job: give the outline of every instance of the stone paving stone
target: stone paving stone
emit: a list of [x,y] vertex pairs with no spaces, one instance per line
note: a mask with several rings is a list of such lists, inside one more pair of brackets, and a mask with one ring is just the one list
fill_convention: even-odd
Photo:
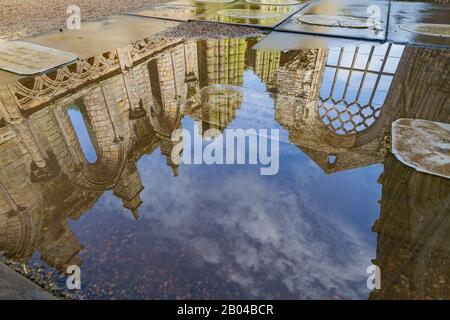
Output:
[[178,21],[186,21],[197,18],[196,17],[205,13],[208,7],[212,7],[216,6],[220,7],[224,7],[227,3],[203,3],[197,2],[193,0],[177,0],[179,1],[174,1],[157,5],[147,9],[143,9],[127,13],[128,15],[144,17],[151,18],[155,18],[168,19]]
[[408,31],[405,29],[410,29],[410,26],[405,28],[405,25],[416,24],[442,24],[450,26],[450,4],[438,4],[414,2],[392,2],[391,7],[389,27],[388,40],[396,43],[407,44],[413,44],[450,47],[450,37],[446,37],[432,36]]
[[29,38],[25,41],[41,45],[75,53],[82,58],[87,58],[98,55],[113,49],[125,46],[134,41],[142,39],[177,25],[177,22],[169,21],[163,21],[159,19],[151,19],[126,15],[119,15],[104,18],[94,21],[82,22],[80,30],[64,30],[63,32],[55,31]]
[[392,128],[392,152],[400,162],[419,171],[443,177],[449,179],[450,177],[450,158],[449,154],[450,146],[450,124],[446,124],[432,121],[415,119],[408,119],[402,118],[393,123]]
[[210,9],[202,15],[195,18],[195,20],[202,20],[247,26],[259,27],[263,27],[272,29],[281,23],[296,12],[300,10],[307,5],[310,1],[302,1],[298,4],[294,5],[259,5],[246,3],[245,1],[239,1],[228,5],[224,8],[218,9]]
[[363,44],[374,44],[370,41],[329,37],[304,34],[283,32],[273,31],[252,47],[256,50],[274,51],[297,50],[304,49],[331,48],[342,47],[351,45],[355,46],[359,46]]
[[32,282],[21,275],[12,270],[4,264],[0,263],[0,300],[55,300],[56,298],[52,295],[48,293]]
[[42,46],[20,41],[2,41],[0,44],[0,69],[22,75],[32,75],[44,72],[49,70],[74,61],[79,57],[72,53]]
[[[339,2],[331,2],[328,0],[322,0],[313,2],[283,23],[274,29],[277,31],[282,31],[340,37],[380,41],[384,41],[386,37],[389,6],[389,1],[350,0],[346,0]],[[361,28],[361,23],[354,20],[355,26],[350,28],[351,21],[344,21],[351,18],[366,19],[369,21],[369,17],[375,13],[379,13],[379,24],[376,28],[370,27]],[[308,15],[313,15],[316,17],[308,17],[307,23],[302,23],[298,21]],[[310,20],[317,18],[317,25],[313,25]],[[326,17],[328,21],[328,25],[323,25]],[[329,22],[335,20],[335,25]]]
[[180,21],[196,20],[205,21],[210,21],[249,26],[256,26],[273,28],[310,2],[309,0],[241,0],[236,1],[232,0],[179,0],[155,6],[153,8],[127,13],[131,15],[158,18]]

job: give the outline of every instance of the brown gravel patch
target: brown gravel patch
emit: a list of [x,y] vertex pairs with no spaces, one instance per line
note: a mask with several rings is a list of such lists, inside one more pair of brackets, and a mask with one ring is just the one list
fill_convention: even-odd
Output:
[[262,30],[257,28],[233,25],[202,21],[188,21],[190,22],[183,23],[178,26],[157,34],[162,36],[189,39],[209,39],[213,38],[236,37],[243,37],[260,36],[266,33]]
[[63,0],[0,0],[0,39],[17,39],[65,27],[68,16],[65,11],[69,5],[76,4],[81,8],[81,15],[82,21],[85,21],[100,17],[113,15],[159,3],[167,2],[169,0]]

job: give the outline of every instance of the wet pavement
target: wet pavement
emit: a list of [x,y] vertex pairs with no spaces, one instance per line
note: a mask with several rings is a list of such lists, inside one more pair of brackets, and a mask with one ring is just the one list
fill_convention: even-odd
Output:
[[283,5],[279,6],[275,5],[257,5],[243,1],[238,1],[227,6],[223,9],[217,10],[212,10],[196,18],[196,20],[202,20],[219,22],[224,23],[237,24],[247,26],[255,26],[272,29],[299,10],[306,6],[309,2],[291,5]]
[[[440,4],[410,2],[406,3],[402,2],[392,2],[391,7],[391,19],[389,27],[389,35],[388,40],[397,42],[398,43],[404,43],[424,45],[434,45],[446,47],[450,47],[450,38],[448,33],[448,29],[450,22],[450,5]],[[409,31],[410,29],[414,30],[414,24],[443,24],[447,26],[447,34],[443,33],[446,37],[440,36],[431,36],[424,34]],[[409,25],[413,24],[412,29]]]
[[72,52],[83,58],[89,58],[120,47],[125,46],[131,42],[148,37],[178,25],[178,23],[156,19],[152,19],[123,15],[118,15],[84,23],[81,29],[57,31],[47,33],[25,39],[25,41],[53,48]]
[[[9,259],[46,271],[58,287],[65,288],[67,266],[76,265],[81,267],[81,287],[76,296],[82,299],[450,299],[450,179],[420,172],[396,159],[392,151],[392,123],[401,118],[419,119],[448,124],[450,119],[449,49],[296,34],[276,39],[268,37],[226,37],[219,39],[180,39],[152,36],[123,45],[127,37],[119,36],[119,47],[31,78],[11,79],[0,83],[0,251]],[[244,159],[240,165],[220,164],[229,144],[218,145],[231,129],[249,130],[248,140],[266,144],[266,161],[253,164],[250,159],[263,159],[250,146],[236,151],[229,160]],[[367,287],[368,269],[373,264],[381,268],[381,289]],[[40,39],[59,45],[71,45],[70,36],[66,42],[45,35]],[[201,164],[177,163],[176,154],[186,160],[202,159]],[[92,41],[102,36],[94,24]],[[261,175],[269,167],[277,169],[274,175]],[[438,151],[445,154],[446,132]],[[134,32],[132,38],[145,31],[145,23]],[[92,50],[89,40],[80,50]]]
[[66,64],[73,63],[79,57],[71,53],[46,47],[21,41],[12,41],[1,44],[0,49],[0,64],[2,69],[8,72],[20,75],[29,76],[48,71],[48,70],[59,67]]
[[159,5],[152,8],[137,11],[129,13],[131,15],[160,18],[181,21],[195,20],[219,22],[224,23],[273,28],[291,15],[307,5],[310,1],[279,1],[279,4],[275,4],[269,1],[246,1],[242,0],[236,1],[223,0],[217,1],[179,0]]
[[[335,37],[349,37],[359,39],[384,41],[386,37],[387,24],[389,12],[389,1],[355,1],[351,0],[341,1],[332,1],[327,0],[311,2],[311,4],[274,29],[278,31],[282,31],[320,35]],[[371,22],[369,18],[375,11],[377,15],[377,22]],[[372,10],[370,6],[375,6]]]

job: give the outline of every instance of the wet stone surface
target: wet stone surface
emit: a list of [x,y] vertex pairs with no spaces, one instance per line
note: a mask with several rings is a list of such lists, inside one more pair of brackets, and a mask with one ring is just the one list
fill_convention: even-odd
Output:
[[400,119],[393,123],[393,154],[403,163],[419,171],[444,177],[450,180],[450,125],[431,121],[408,119]]
[[321,0],[313,2],[275,28],[276,31],[283,31],[335,37],[341,37],[370,40],[376,40],[385,41],[387,27],[389,2],[387,1],[376,1],[379,18],[376,23],[372,22],[371,13],[368,9],[374,3],[370,1],[354,1],[352,0],[338,1]]
[[375,27],[375,24],[366,18],[362,18],[347,16],[318,15],[303,15],[298,18],[298,22],[302,23],[319,26],[335,27],[346,28],[371,28]]
[[[53,287],[45,285],[42,281],[35,281],[34,278],[29,281],[13,268],[9,268],[17,265],[12,262],[8,262],[1,258],[0,261],[0,300],[53,300],[56,292],[51,288]],[[42,288],[32,282],[40,282]],[[8,266],[3,263],[7,262]]]
[[404,30],[409,32],[421,34],[429,36],[440,37],[450,37],[450,25],[438,24],[401,24],[399,27]]

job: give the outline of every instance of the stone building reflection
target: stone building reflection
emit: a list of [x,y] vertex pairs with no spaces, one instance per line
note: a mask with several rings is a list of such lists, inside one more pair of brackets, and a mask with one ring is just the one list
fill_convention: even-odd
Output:
[[[96,203],[100,196],[107,190],[112,190],[134,217],[138,218],[143,184],[135,162],[144,154],[153,152],[159,147],[176,176],[178,168],[171,162],[172,143],[170,138],[173,131],[179,127],[184,103],[187,97],[187,77],[192,77],[196,69],[185,63],[187,53],[196,57],[192,44],[181,43],[177,45],[170,44],[167,51],[157,57],[134,65],[129,56],[118,50],[115,60],[121,72],[113,72],[103,80],[92,85],[88,83],[78,90],[69,90],[53,103],[52,96],[62,88],[55,86],[47,96],[35,89],[37,97],[24,100],[26,95],[24,91],[40,82],[49,81],[49,74],[31,81],[27,80],[15,85],[2,85],[0,109],[3,121],[0,130],[1,167],[0,172],[0,248],[10,257],[24,262],[29,261],[35,251],[39,251],[43,260],[49,265],[62,272],[70,264],[80,265],[80,253],[83,248],[68,226],[67,219],[77,219]],[[97,157],[94,163],[87,161],[74,126],[68,114],[69,108],[76,108],[81,114]],[[73,77],[64,81],[76,83],[81,67],[73,68],[69,66],[63,71]],[[96,61],[80,61],[79,64],[92,63],[91,72],[111,72],[106,68],[95,69]],[[43,100],[47,98],[49,103],[34,104],[36,99]],[[138,52],[135,58],[140,59],[142,52]]]
[[[245,63],[245,54],[247,50],[247,43],[246,39],[220,39],[216,40],[202,40],[197,43],[198,56],[199,90],[212,85],[227,85],[242,86],[244,77]],[[194,104],[189,107],[188,114],[192,117],[201,120],[201,130],[202,134],[210,129],[215,129],[222,131],[227,127],[235,117],[237,109],[242,105],[242,96],[238,93],[224,90],[206,94],[200,94]]]
[[377,233],[377,253],[373,263],[381,268],[381,289],[373,291],[370,295],[369,299],[440,299],[449,297],[450,293],[450,218],[448,214],[450,207],[450,182],[446,179],[418,172],[402,164],[391,155],[384,160],[384,172],[380,178],[380,182],[382,186],[381,211],[380,217],[373,226],[373,232]]
[[[336,107],[340,102],[324,96],[327,68],[339,69],[341,64],[330,64],[330,50],[310,49],[285,52],[265,52],[251,49],[254,39],[222,39],[169,43],[156,56],[147,52],[143,43],[66,68],[59,73],[0,87],[0,249],[13,258],[26,262],[38,250],[45,262],[61,271],[71,264],[80,265],[80,253],[83,247],[69,228],[67,219],[77,219],[93,206],[106,190],[111,190],[133,217],[138,219],[143,185],[136,163],[144,155],[160,150],[175,177],[181,169],[171,161],[174,144],[171,140],[172,133],[181,127],[184,115],[202,121],[202,131],[212,128],[222,131],[231,124],[243,102],[243,92],[234,90],[201,90],[216,85],[243,86],[245,71],[251,69],[273,94],[276,121],[289,132],[289,141],[297,146],[328,174],[382,162],[386,168],[380,180],[383,189],[380,218],[373,228],[378,235],[376,264],[381,266],[385,287],[371,294],[371,298],[439,296],[443,291],[448,295],[448,283],[441,284],[442,279],[448,279],[448,214],[448,181],[414,172],[387,155],[391,122],[400,117],[414,117],[445,122],[449,120],[448,95],[448,62],[448,52],[420,48],[406,48],[399,62],[397,70],[376,120],[362,130],[340,132],[325,122],[320,110],[328,100]],[[87,161],[67,110],[75,106],[80,110],[98,159],[93,164]],[[342,91],[351,90],[351,80],[343,82]],[[346,73],[360,72],[352,62]],[[376,77],[386,76],[383,69],[373,71]],[[431,271],[425,276],[420,275],[423,265]],[[51,87],[52,79],[60,79]],[[332,84],[340,85],[337,77]],[[77,83],[82,74],[85,79]]]
[[[383,161],[384,171],[379,180],[382,186],[381,211],[380,216],[372,228],[378,235],[376,258],[373,262],[381,268],[381,290],[376,290],[370,294],[370,299],[440,299],[449,297],[450,293],[450,250],[450,217],[448,213],[450,209],[450,184],[448,179],[421,173],[403,165],[390,154]],[[385,104],[392,107],[386,109],[386,117],[382,121],[391,121],[403,117],[416,118],[448,123],[450,119],[449,94],[449,52],[437,49],[406,47]]]

